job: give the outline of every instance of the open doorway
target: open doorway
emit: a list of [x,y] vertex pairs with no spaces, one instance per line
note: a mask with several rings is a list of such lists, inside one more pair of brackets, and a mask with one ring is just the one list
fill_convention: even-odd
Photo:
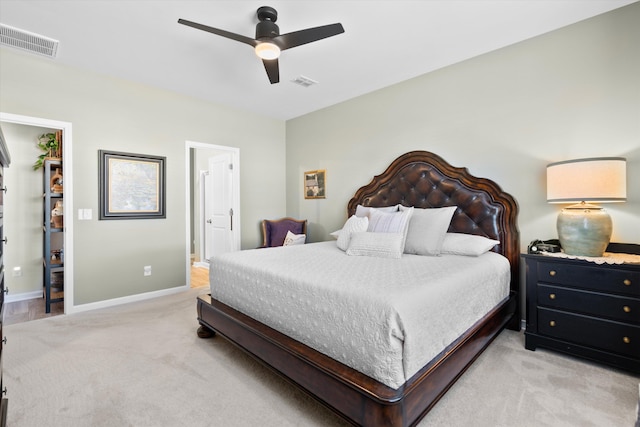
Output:
[[[38,129],[42,128],[54,131],[58,130],[62,132],[63,137],[62,156],[65,165],[64,174],[64,198],[61,197],[63,211],[69,213],[72,219],[73,205],[73,168],[72,149],[73,135],[71,123],[34,117],[4,113],[0,113],[0,122]],[[73,264],[74,257],[73,238],[73,220],[64,221],[62,232],[63,236],[64,258],[64,297],[63,304],[65,314],[74,313],[73,292],[74,285]],[[37,290],[22,292],[14,290],[7,295],[6,302],[27,300],[40,297],[42,290]],[[37,236],[33,244],[40,249],[44,246],[41,244],[42,236]],[[11,149],[12,141],[8,141],[10,151]]]
[[185,147],[187,177],[186,181],[187,231],[187,284],[191,287],[208,286],[208,259],[213,255],[240,249],[240,194],[239,171],[240,165],[239,148],[187,141]]

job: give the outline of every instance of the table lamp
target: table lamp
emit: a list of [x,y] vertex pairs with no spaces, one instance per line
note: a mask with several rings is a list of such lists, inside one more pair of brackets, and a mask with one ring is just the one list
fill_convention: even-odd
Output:
[[617,202],[626,202],[626,159],[618,157],[601,157],[571,160],[552,163],[547,166],[547,202],[552,203],[564,204],[576,203],[561,210],[557,219],[557,232],[562,247],[565,253],[571,255],[599,257],[604,253],[610,240],[612,231],[612,220],[608,213],[594,203]]

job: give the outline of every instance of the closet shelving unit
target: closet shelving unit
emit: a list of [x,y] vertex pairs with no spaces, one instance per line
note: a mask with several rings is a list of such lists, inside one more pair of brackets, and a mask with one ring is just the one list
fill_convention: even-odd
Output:
[[46,313],[50,313],[52,303],[62,302],[64,298],[64,228],[62,224],[54,224],[52,217],[52,212],[57,202],[63,200],[63,192],[54,191],[52,180],[57,171],[62,171],[62,159],[45,159],[44,163],[43,186],[44,190],[43,199],[43,282]]

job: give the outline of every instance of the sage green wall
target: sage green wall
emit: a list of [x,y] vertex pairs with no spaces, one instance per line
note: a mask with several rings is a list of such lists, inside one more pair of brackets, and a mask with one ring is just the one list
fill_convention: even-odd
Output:
[[[520,206],[519,223],[523,250],[530,239],[556,237],[555,222],[560,206],[546,204],[545,166],[550,162],[577,158],[603,156],[622,156],[627,158],[628,199],[626,203],[605,205],[614,222],[613,240],[640,243],[640,27],[640,2],[617,10],[401,83],[292,120],[287,122],[287,214],[309,220],[309,238],[313,241],[329,239],[327,233],[340,228],[346,218],[346,204],[355,191],[385,169],[397,156],[412,150],[428,150],[440,155],[454,166],[466,166],[475,176],[492,178],[516,198]],[[302,172],[317,169],[327,169],[327,198],[323,200],[304,200],[302,190]]]
[[[195,141],[239,148],[241,167],[241,211],[242,247],[255,247],[260,243],[259,222],[264,216],[284,215],[286,203],[284,192],[272,190],[285,188],[285,123],[135,83],[108,77],[61,65],[55,61],[2,47],[0,51],[0,112],[9,113],[69,122],[73,123],[73,195],[75,208],[93,208],[93,220],[78,221],[75,213],[66,213],[65,221],[74,220],[74,303],[78,305],[185,285],[186,269],[186,248],[185,141]],[[98,221],[98,149],[166,156],[167,177],[166,181],[167,219]],[[144,265],[152,265],[153,276],[143,277]],[[7,140],[8,146],[12,150],[12,140]]]

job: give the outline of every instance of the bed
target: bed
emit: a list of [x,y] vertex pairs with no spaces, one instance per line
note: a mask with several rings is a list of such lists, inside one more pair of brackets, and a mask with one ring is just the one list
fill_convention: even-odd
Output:
[[[219,334],[253,356],[354,425],[408,426],[417,424],[504,327],[519,330],[520,318],[518,309],[519,273],[519,237],[516,223],[517,205],[513,197],[503,192],[497,184],[489,180],[472,176],[465,168],[453,167],[435,154],[424,151],[413,151],[400,156],[381,174],[374,177],[370,183],[357,190],[347,207],[347,218],[355,214],[358,206],[375,207],[399,205],[418,208],[436,208],[456,206],[447,232],[476,235],[500,241],[492,250],[507,260],[506,296],[463,331],[432,358],[405,372],[406,378],[395,382],[382,379],[362,368],[329,356],[330,352],[316,350],[291,333],[281,333],[287,328],[273,328],[257,320],[255,313],[244,313],[210,295],[197,297],[197,308],[199,325],[198,335],[204,338]],[[316,246],[336,257],[333,241]],[[403,262],[412,262],[412,256],[402,256]],[[276,253],[272,248],[253,251],[272,251],[269,256]]]

